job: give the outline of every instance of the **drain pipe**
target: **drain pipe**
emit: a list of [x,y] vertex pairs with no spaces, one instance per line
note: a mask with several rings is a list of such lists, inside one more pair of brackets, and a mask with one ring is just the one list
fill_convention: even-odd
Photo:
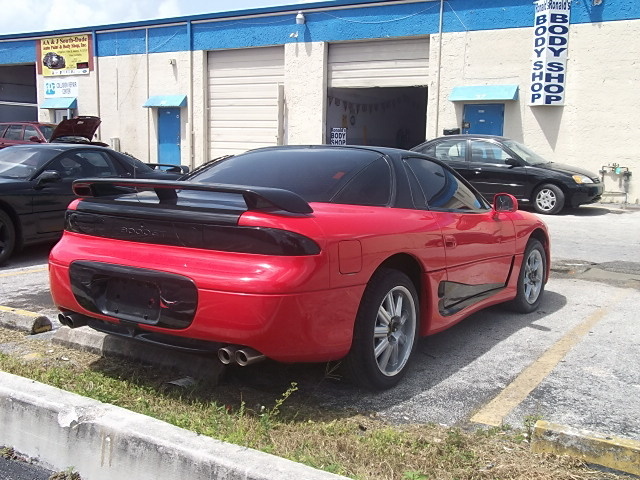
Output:
[[435,121],[435,137],[438,137],[439,128],[440,104],[441,84],[442,47],[443,23],[444,4],[444,0],[440,0],[439,28],[439,44],[438,59],[436,77],[436,98]]

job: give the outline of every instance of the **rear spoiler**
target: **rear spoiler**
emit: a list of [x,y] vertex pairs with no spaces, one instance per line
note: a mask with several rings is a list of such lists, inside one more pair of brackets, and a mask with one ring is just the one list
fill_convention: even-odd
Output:
[[209,184],[193,182],[145,179],[87,178],[73,181],[73,192],[80,197],[100,197],[128,193],[125,189],[120,191],[118,187],[129,188],[153,189],[158,197],[161,203],[176,203],[178,190],[187,190],[238,194],[242,195],[249,210],[255,210],[269,208],[274,208],[297,214],[308,214],[313,212],[311,205],[297,194],[288,190],[276,188],[222,184]]

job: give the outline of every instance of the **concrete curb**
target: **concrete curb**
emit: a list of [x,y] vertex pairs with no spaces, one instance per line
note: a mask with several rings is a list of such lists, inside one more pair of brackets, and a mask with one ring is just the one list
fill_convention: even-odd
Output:
[[585,430],[576,429],[544,421],[537,421],[534,429],[531,447],[534,452],[541,453],[550,453],[558,455],[566,455],[623,472],[640,475],[640,442],[633,440],[607,436]]
[[52,330],[52,323],[47,316],[24,310],[0,306],[0,326],[16,330],[29,332],[32,334],[41,333]]
[[53,469],[62,471],[72,467],[86,480],[111,480],[115,478],[134,478],[138,480],[218,479],[233,480],[280,480],[286,478],[297,478],[309,480],[335,480],[348,478],[318,470],[272,455],[205,437],[158,420],[17,376],[0,372],[0,442],[37,459]]

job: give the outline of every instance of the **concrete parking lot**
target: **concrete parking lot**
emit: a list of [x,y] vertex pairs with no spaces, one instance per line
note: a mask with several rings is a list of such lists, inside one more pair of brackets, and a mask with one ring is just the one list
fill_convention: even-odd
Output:
[[[640,371],[640,336],[637,325],[637,311],[640,305],[640,210],[598,205],[571,210],[561,215],[544,218],[551,230],[553,274],[540,310],[523,316],[497,307],[477,313],[449,330],[421,341],[411,371],[398,388],[382,393],[363,393],[347,383],[334,380],[324,365],[304,365],[284,366],[269,362],[229,372],[224,381],[243,382],[254,388],[283,391],[291,380],[299,382],[300,392],[321,405],[352,408],[377,414],[395,423],[438,423],[446,425],[508,425],[523,427],[538,419],[640,441]],[[0,317],[14,315],[55,315],[48,289],[46,263],[48,247],[43,246],[18,255],[0,270]]]

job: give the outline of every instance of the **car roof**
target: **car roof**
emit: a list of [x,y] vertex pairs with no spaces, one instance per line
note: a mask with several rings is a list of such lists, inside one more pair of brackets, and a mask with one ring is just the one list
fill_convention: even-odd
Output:
[[263,151],[294,150],[298,150],[302,151],[309,150],[318,150],[335,151],[339,150],[366,151],[387,155],[414,155],[418,152],[389,147],[355,145],[324,145],[291,145],[264,147],[251,150],[245,153]]
[[93,145],[88,143],[71,143],[58,142],[54,143],[26,144],[13,145],[6,148],[25,148],[34,149],[32,148],[45,149],[57,150],[64,151],[62,150],[83,149],[110,150],[109,148],[97,145]]
[[422,143],[428,143],[436,140],[449,139],[468,139],[472,138],[489,139],[500,140],[502,141],[511,140],[507,137],[497,135],[479,134],[457,134],[455,135],[448,135],[437,137]]
[[42,125],[54,127],[57,125],[53,123],[44,122],[32,121],[2,121],[4,122],[0,122],[0,125],[18,124],[31,125]]

